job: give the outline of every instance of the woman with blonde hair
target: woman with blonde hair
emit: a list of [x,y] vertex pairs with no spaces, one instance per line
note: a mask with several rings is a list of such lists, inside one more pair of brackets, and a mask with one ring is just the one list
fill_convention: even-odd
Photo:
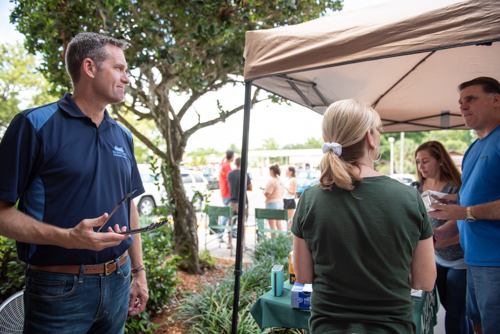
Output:
[[[431,224],[435,232],[436,240],[435,258],[437,270],[437,278],[436,283],[441,303],[446,310],[445,321],[445,327],[446,333],[461,334],[474,333],[472,323],[466,315],[466,306],[467,266],[464,260],[464,252],[459,242],[459,235],[449,238],[442,231],[443,225],[453,225],[453,229],[445,229],[449,231],[458,231],[457,221],[448,221],[430,217]],[[442,144],[436,141],[429,141],[419,146],[415,153],[418,181],[417,190],[421,193],[428,190],[451,194],[457,193],[462,185],[460,172]]]
[[374,168],[374,163],[380,155],[380,135],[381,121],[375,110],[354,100],[342,100],[332,104],[325,112],[322,127],[324,141],[320,183],[305,190],[302,194],[292,223],[294,266],[297,281],[301,283],[313,283],[314,292],[311,297],[311,315],[309,326],[312,333],[415,333],[416,329],[413,319],[413,301],[411,295],[411,288],[431,291],[434,287],[436,271],[433,253],[432,229],[423,203],[417,191],[377,172]]

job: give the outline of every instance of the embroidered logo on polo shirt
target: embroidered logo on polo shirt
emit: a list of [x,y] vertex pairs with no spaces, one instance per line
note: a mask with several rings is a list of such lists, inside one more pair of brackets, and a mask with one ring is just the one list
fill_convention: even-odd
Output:
[[113,155],[118,157],[127,158],[127,155],[124,150],[123,147],[118,146],[114,145],[113,150]]

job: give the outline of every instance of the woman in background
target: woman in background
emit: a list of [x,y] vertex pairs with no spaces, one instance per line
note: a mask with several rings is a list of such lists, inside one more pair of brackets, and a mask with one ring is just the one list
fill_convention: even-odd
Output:
[[294,214],[296,206],[295,200],[296,188],[297,185],[295,177],[295,169],[293,166],[289,166],[286,171],[286,175],[288,178],[284,185],[283,202],[285,210],[288,210],[288,217],[289,221],[288,226],[289,231],[291,227],[291,220]]
[[299,283],[313,283],[314,292],[311,296],[311,316],[309,322],[310,333],[416,333],[416,326],[413,319],[414,304],[411,295],[411,288],[431,291],[434,287],[436,272],[433,250],[432,229],[423,201],[416,190],[377,172],[373,167],[379,156],[381,119],[374,109],[354,100],[343,100],[334,103],[326,110],[322,124],[324,156],[320,165],[321,173],[320,184],[308,188],[302,193],[293,219],[292,230],[294,237],[293,251],[295,276]]
[[[457,235],[447,240],[442,240],[446,237],[436,240],[435,258],[437,270],[437,278],[436,282],[441,303],[446,310],[445,323],[446,333],[453,334],[474,333],[472,323],[465,314],[467,266],[464,261],[464,252],[459,242],[459,236]],[[436,141],[429,141],[419,146],[414,154],[418,173],[418,183],[417,188],[420,194],[427,190],[435,191],[450,194],[458,193],[462,183],[460,173],[442,144]],[[441,236],[440,230],[443,225],[448,224],[454,225],[454,230],[458,230],[457,221],[445,221],[430,217],[431,223],[436,236]]]
[[[283,203],[282,199],[284,188],[283,184],[279,178],[281,172],[278,164],[271,165],[269,173],[272,179],[267,183],[264,192],[266,199],[266,204],[265,209],[272,209],[283,210]],[[270,229],[281,230],[281,220],[268,220]]]

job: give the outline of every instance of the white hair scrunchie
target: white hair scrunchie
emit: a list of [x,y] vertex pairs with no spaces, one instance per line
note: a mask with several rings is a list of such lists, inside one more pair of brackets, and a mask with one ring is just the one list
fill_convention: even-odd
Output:
[[334,142],[330,143],[327,142],[323,144],[322,149],[323,153],[327,153],[330,149],[331,150],[338,156],[341,156],[342,152],[342,145],[338,143]]

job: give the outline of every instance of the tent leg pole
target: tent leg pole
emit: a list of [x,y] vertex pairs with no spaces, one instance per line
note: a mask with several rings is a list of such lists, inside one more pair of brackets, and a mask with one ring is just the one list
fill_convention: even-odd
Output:
[[244,219],[246,196],[248,150],[249,127],[250,123],[250,110],[252,106],[251,95],[252,81],[246,81],[245,84],[244,120],[243,125],[242,151],[241,158],[240,183],[239,188],[238,219],[236,257],[234,275],[235,273],[235,279],[233,305],[233,309],[231,333],[236,334],[237,332],[239,302],[240,282],[240,278],[242,271],[242,257],[243,253],[242,246],[244,230]]

